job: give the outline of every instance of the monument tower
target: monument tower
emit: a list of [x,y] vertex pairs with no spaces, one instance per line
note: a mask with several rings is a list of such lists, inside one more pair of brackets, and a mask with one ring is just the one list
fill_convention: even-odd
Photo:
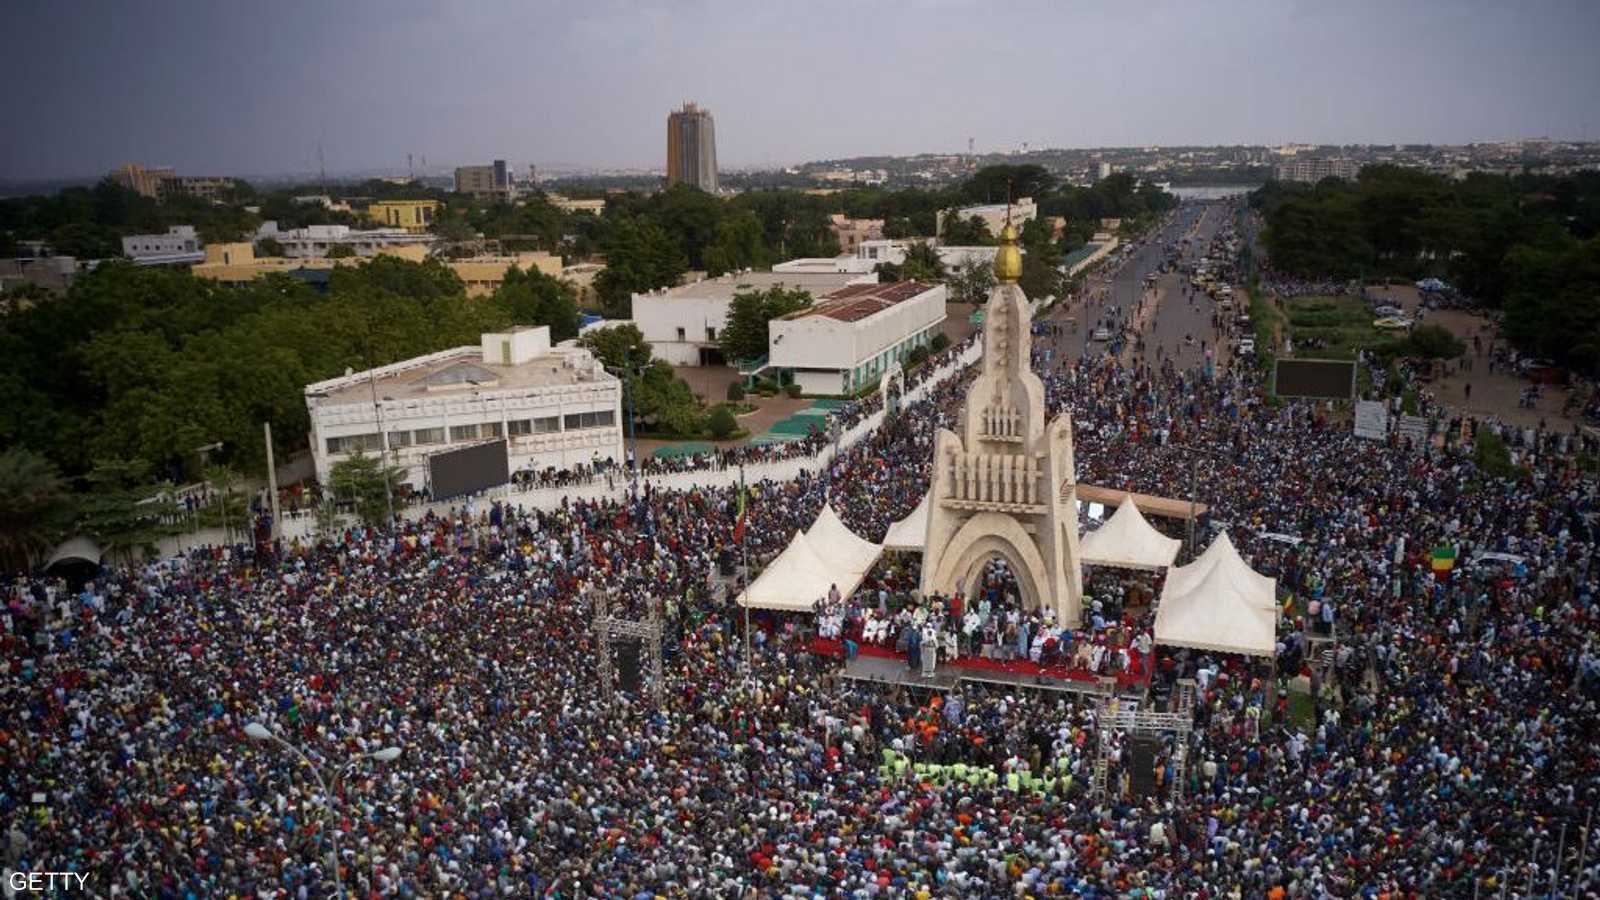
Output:
[[1025,607],[1054,609],[1057,623],[1078,624],[1082,595],[1075,476],[1070,414],[1045,422],[1044,385],[1030,367],[1031,315],[1027,299],[1017,283],[1022,265],[1016,230],[1007,222],[993,266],[998,281],[985,306],[983,368],[967,395],[960,435],[942,428],[935,437],[926,544],[920,586],[923,594],[970,595],[984,564],[994,557],[1004,558],[1017,578]]

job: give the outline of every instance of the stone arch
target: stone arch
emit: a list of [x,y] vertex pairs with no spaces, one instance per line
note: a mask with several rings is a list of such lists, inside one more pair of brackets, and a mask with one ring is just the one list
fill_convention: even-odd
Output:
[[1025,609],[1038,609],[1050,595],[1041,581],[1047,577],[1048,570],[1033,537],[1011,516],[987,512],[971,516],[951,538],[931,583],[931,591],[949,595],[970,585],[983,565],[996,556],[1005,559],[1016,577]]

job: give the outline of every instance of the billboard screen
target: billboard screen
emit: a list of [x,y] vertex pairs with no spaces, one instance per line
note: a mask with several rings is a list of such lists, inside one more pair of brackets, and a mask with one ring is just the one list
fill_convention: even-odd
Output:
[[437,500],[478,492],[488,488],[504,484],[509,480],[509,467],[507,445],[503,439],[460,449],[433,454],[428,459],[429,475],[432,497]]
[[1349,400],[1355,395],[1355,361],[1342,360],[1279,359],[1276,364],[1275,383],[1275,393],[1278,397]]

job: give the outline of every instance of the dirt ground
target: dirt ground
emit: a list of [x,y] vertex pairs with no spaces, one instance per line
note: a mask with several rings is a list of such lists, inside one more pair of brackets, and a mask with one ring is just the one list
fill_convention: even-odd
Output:
[[[1467,344],[1467,354],[1450,364],[1448,374],[1429,388],[1439,402],[1470,415],[1495,416],[1506,422],[1523,426],[1536,426],[1542,421],[1549,427],[1572,427],[1577,421],[1561,413],[1568,396],[1568,388],[1545,385],[1535,409],[1522,409],[1518,402],[1522,392],[1531,382],[1505,371],[1488,372],[1488,360],[1492,347],[1504,344],[1495,340],[1493,324],[1485,317],[1460,310],[1422,310],[1418,290],[1410,285],[1368,289],[1381,296],[1386,296],[1415,317],[1421,310],[1420,323],[1444,326]],[[1480,347],[1474,348],[1474,337],[1480,338]],[[1470,383],[1470,398],[1466,390]]]

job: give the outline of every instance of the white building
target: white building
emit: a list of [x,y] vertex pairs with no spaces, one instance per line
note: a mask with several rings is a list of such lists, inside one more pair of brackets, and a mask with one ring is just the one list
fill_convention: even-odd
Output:
[[[859,274],[873,273],[880,263],[903,264],[910,246],[918,241],[902,239],[863,240],[858,246],[855,253],[825,258],[800,258],[772,266],[773,273],[792,274],[850,273]],[[992,264],[997,246],[943,246],[929,239],[946,271],[956,269],[974,260],[986,265]]]
[[203,245],[193,225],[170,226],[167,233],[131,235],[122,238],[123,255],[142,265],[167,265],[190,264],[203,261],[205,257]]
[[301,229],[276,230],[275,226],[271,229],[263,228],[257,237],[270,237],[282,244],[284,257],[295,258],[326,257],[330,249],[337,246],[348,246],[359,256],[375,256],[380,249],[406,245],[429,244],[436,238],[433,234],[409,232],[402,228],[383,228],[359,230],[343,225],[312,225]]
[[776,272],[736,273],[632,296],[632,319],[652,346],[654,355],[675,365],[719,365],[724,363],[718,340],[735,294],[768,290],[775,287],[804,290],[817,297],[851,284],[876,283],[876,274],[824,272],[794,273]]
[[769,367],[789,369],[804,392],[815,394],[848,394],[877,383],[884,371],[901,362],[914,347],[929,344],[944,319],[948,292],[944,285],[900,282],[889,284],[858,284],[835,290],[810,307],[772,321],[769,326]]
[[405,469],[404,482],[419,490],[427,485],[427,458],[432,454],[490,440],[508,439],[509,471],[569,466],[607,459],[624,460],[621,384],[585,348],[551,346],[547,325],[481,335],[481,345],[460,347],[308,385],[304,390],[311,423],[310,441],[318,479],[326,485],[333,464],[359,451],[371,455],[389,452],[395,464]]
[[1036,218],[1038,214],[1037,206],[1032,197],[1022,197],[1009,204],[1003,203],[978,205],[940,211],[937,218],[937,231],[942,235],[946,220],[953,215],[964,221],[977,216],[984,221],[992,235],[998,236],[1009,218],[1013,226],[1020,232],[1025,223]]

